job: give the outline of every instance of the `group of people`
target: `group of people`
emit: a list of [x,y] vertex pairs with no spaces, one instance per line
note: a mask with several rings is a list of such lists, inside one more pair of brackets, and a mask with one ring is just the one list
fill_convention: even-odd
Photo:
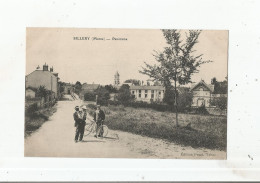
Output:
[[[81,107],[77,106],[75,107],[75,111],[73,115],[75,123],[74,122],[74,126],[76,127],[75,139],[74,139],[76,144],[78,141],[82,141],[83,139],[85,128],[87,116],[87,108],[85,105],[80,108]],[[98,128],[102,125],[103,125],[105,118],[105,114],[103,110],[102,111],[100,105],[97,105],[96,110],[94,114],[94,121],[96,122],[97,126],[96,131],[96,134],[93,136],[97,138],[98,136],[101,137],[103,136],[103,131],[101,130],[98,135]]]

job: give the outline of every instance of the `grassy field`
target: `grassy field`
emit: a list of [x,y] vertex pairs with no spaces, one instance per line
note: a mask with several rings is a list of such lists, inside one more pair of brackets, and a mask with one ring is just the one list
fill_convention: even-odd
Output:
[[25,137],[29,136],[32,133],[41,127],[43,123],[44,123],[48,120],[51,115],[57,111],[56,105],[53,105],[55,106],[49,108],[43,109],[39,111],[33,113],[29,115],[27,113],[25,116]]
[[[196,148],[205,148],[222,150],[226,151],[227,122],[227,118],[222,116],[199,115],[183,114],[179,114],[179,123],[180,127],[175,126],[176,119],[175,117],[175,113],[165,112],[159,112],[151,109],[135,108],[119,106],[111,106],[106,107],[102,107],[106,114],[106,118],[105,123],[110,129],[119,130],[156,138],[161,138],[179,144]],[[93,107],[91,110],[93,111]]]

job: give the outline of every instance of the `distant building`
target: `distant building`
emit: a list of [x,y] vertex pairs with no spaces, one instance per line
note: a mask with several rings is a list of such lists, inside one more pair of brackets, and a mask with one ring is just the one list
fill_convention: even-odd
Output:
[[36,89],[31,87],[27,87],[25,92],[25,96],[29,98],[35,98],[36,94]]
[[153,101],[156,102],[162,102],[164,97],[165,91],[165,87],[161,86],[136,86],[132,85],[131,84],[130,89],[131,94],[135,96],[135,100],[138,101],[142,101],[147,102],[149,103]]
[[100,85],[98,84],[93,84],[95,83],[91,84],[83,83],[85,84],[82,84],[81,92],[80,92],[79,96],[81,99],[85,99],[84,98],[85,93],[92,93],[100,87]]
[[214,85],[210,84],[206,84],[203,79],[201,81],[192,86],[191,89],[190,89],[193,95],[192,107],[199,107],[204,105],[206,107],[213,107],[210,105],[210,101],[214,98],[221,97],[227,97],[227,94],[213,94],[214,92]]
[[64,94],[70,94],[75,91],[74,90],[73,84],[69,83],[65,83],[64,86],[64,92],[63,90]]
[[53,92],[56,99],[59,95],[59,89],[58,82],[59,80],[58,73],[53,73],[53,66],[49,71],[48,66],[45,62],[41,71],[39,66],[38,66],[35,71],[34,71],[26,76],[25,80],[26,88],[30,87],[35,88],[37,88],[41,86],[45,86],[46,89]]

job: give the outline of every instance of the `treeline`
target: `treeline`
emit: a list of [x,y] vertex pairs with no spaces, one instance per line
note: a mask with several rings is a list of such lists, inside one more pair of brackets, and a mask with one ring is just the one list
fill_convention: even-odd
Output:
[[[141,108],[150,108],[159,111],[165,111],[174,112],[177,110],[174,106],[174,90],[166,91],[165,98],[164,96],[163,102],[153,102],[149,103],[141,101],[135,101],[135,97],[131,94],[129,85],[122,85],[119,90],[118,90],[111,85],[105,85],[107,86],[102,86],[93,92],[89,92],[85,93],[84,98],[84,100],[89,101],[96,101],[96,95],[98,96],[97,100],[97,104],[102,105],[122,105],[126,107]],[[181,92],[177,91],[178,93],[178,97],[179,109],[177,109],[181,112],[187,112],[191,111],[192,94],[190,93],[188,89],[186,89]],[[111,101],[111,96],[112,92],[114,94],[113,98]]]

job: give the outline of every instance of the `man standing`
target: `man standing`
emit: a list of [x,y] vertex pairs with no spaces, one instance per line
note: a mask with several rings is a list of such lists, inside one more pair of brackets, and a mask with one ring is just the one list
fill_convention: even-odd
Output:
[[97,105],[97,109],[94,114],[94,121],[97,123],[96,134],[97,135],[93,136],[97,138],[97,136],[100,137],[104,136],[103,135],[103,129],[101,129],[99,134],[97,134],[98,132],[99,127],[102,126],[105,119],[105,114],[103,110],[101,110],[100,105]]
[[83,111],[80,111],[78,106],[76,106],[75,109],[76,111],[73,116],[74,116],[76,130],[75,137],[75,143],[76,143],[79,141],[77,140],[82,141],[84,133],[85,126],[86,122],[85,123],[86,117],[86,106],[83,106]]

